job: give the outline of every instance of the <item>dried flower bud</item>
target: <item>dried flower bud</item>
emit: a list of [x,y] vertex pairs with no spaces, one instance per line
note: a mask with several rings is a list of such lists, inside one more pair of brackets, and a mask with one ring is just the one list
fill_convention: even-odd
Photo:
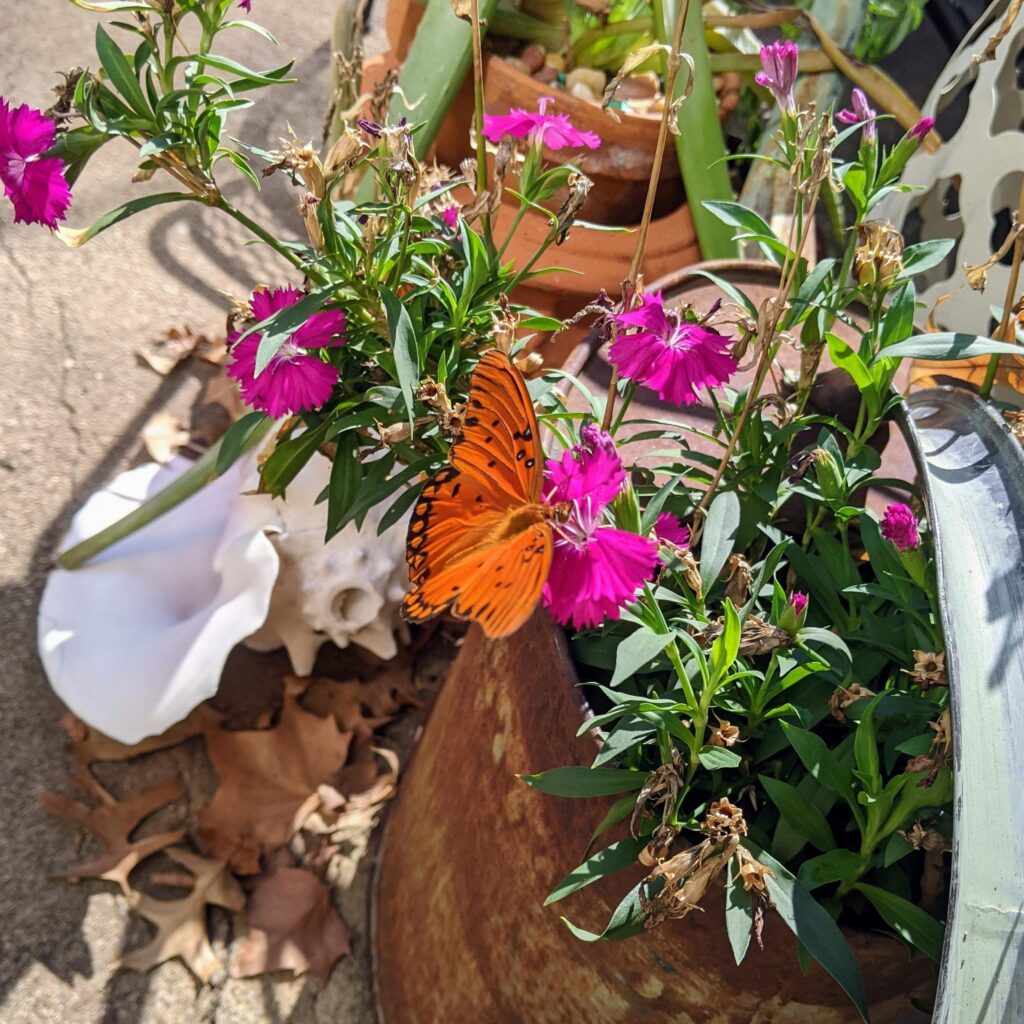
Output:
[[592,180],[580,173],[571,173],[567,182],[569,193],[559,210],[557,214],[556,237],[556,244],[561,245],[566,239],[577,214],[584,204],[593,184]]
[[754,578],[750,563],[740,554],[733,554],[729,560],[729,573],[725,596],[738,608],[746,604]]
[[375,419],[374,423],[380,439],[381,444],[389,447],[394,444],[406,441],[412,436],[412,431],[410,425],[405,421],[385,426]]
[[538,371],[543,365],[544,359],[538,352],[532,352],[514,358],[513,362],[524,376],[528,376]]
[[1010,411],[1005,411],[1004,415],[1012,435],[1024,446],[1024,412]]
[[347,129],[329,150],[324,162],[323,172],[327,178],[333,178],[348,173],[361,158],[369,151],[369,147],[358,132],[352,129]]
[[935,686],[947,686],[949,680],[945,666],[945,652],[935,653],[914,650],[915,664],[912,671],[903,670],[924,692]]
[[854,703],[864,698],[875,696],[875,692],[858,684],[852,684],[848,687],[839,687],[832,695],[829,701],[830,714],[839,722],[846,722],[845,709]]
[[716,727],[712,728],[710,735],[710,744],[713,746],[730,748],[740,741],[740,731],[737,726],[729,722],[719,719]]
[[889,221],[867,221],[858,230],[859,245],[855,251],[853,267],[855,275],[862,288],[887,288],[903,270],[902,255],[904,244],[903,237]]
[[279,170],[285,170],[297,176],[308,191],[317,199],[322,199],[326,193],[324,170],[316,150],[311,144],[301,144],[292,132],[292,138],[282,141],[283,149],[273,155],[278,159],[262,170],[262,176],[267,177]]
[[520,323],[519,313],[511,308],[507,295],[501,294],[499,298],[499,312],[492,315],[492,339],[496,348],[506,354],[510,354]]
[[754,891],[760,893],[765,893],[767,889],[766,879],[776,877],[773,871],[762,864],[747,850],[742,846],[737,849],[736,856],[739,863],[739,874],[745,891],[749,892]]
[[915,822],[911,829],[898,832],[911,846],[915,850],[924,850],[930,852],[951,852],[951,844],[942,834],[932,829],[925,829],[920,822]]
[[712,804],[707,815],[701,825],[701,829],[714,843],[721,843],[730,838],[747,835],[747,826],[741,809],[726,799],[721,799]]
[[318,209],[320,201],[318,197],[311,193],[306,193],[299,203],[299,211],[304,223],[307,235],[312,246],[318,250],[322,250],[324,242],[322,232],[318,218]]

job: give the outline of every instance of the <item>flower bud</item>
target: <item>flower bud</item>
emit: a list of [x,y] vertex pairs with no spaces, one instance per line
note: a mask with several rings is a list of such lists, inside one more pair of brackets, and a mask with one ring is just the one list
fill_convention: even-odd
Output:
[[796,635],[804,623],[808,601],[807,595],[800,592],[794,592],[790,597],[779,619],[779,628],[792,636]]
[[347,129],[330,149],[324,162],[323,172],[326,177],[333,178],[349,172],[362,156],[367,152],[369,148],[358,133],[352,129]]
[[818,448],[813,451],[812,456],[817,482],[822,495],[831,508],[841,507],[846,501],[846,488],[843,474],[833,453],[825,448]]
[[858,228],[859,245],[855,251],[853,268],[859,284],[865,289],[877,288],[887,289],[903,270],[902,256],[904,241],[899,231],[888,221],[868,221]]

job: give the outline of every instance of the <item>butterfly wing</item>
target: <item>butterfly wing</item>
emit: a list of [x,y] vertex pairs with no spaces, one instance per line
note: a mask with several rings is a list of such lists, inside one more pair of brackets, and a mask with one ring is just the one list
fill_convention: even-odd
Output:
[[490,637],[509,635],[521,626],[532,612],[548,574],[551,556],[551,530],[538,507],[543,481],[542,458],[536,418],[525,383],[507,356],[495,350],[484,356],[473,375],[464,430],[452,449],[450,462],[425,485],[410,521],[407,550],[411,589],[403,604],[403,613],[412,621],[423,621],[449,608],[456,617],[478,621]]

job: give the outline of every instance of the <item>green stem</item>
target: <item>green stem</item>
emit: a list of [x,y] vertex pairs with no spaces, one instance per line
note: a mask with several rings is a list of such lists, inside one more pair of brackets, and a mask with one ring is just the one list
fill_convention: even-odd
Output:
[[[162,490],[122,518],[91,537],[78,543],[57,556],[57,562],[64,568],[70,570],[76,569],[117,542],[127,537],[173,509],[219,476],[217,463],[223,438],[215,443],[183,474]],[[274,419],[268,418],[251,432],[239,454],[256,447],[271,433],[277,423]]]
[[[476,158],[476,186],[478,195],[484,193],[487,188],[486,142],[484,135],[484,87],[482,41],[479,6],[478,0],[471,0],[470,8],[471,16],[475,120]],[[490,209],[485,209],[482,214],[483,234],[489,250],[493,252],[493,242]]]
[[523,218],[529,207],[527,203],[521,203],[515,215],[507,235],[501,246],[497,252],[497,260],[500,261],[508,246],[511,242]]
[[226,213],[249,230],[254,235],[275,251],[295,267],[301,270],[309,276],[323,282],[322,275],[312,267],[307,266],[301,258],[282,244],[256,222],[241,211],[230,204],[220,195],[212,205]]

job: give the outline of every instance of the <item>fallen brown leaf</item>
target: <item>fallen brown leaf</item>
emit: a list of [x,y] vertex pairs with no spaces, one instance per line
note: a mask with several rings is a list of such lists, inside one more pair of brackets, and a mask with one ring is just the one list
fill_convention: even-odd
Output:
[[246,903],[245,895],[223,861],[206,859],[182,848],[172,848],[165,851],[167,856],[189,871],[194,878],[191,891],[181,899],[159,900],[144,894],[132,893],[130,900],[134,910],[157,927],[157,935],[146,945],[121,957],[120,966],[137,971],[145,972],[169,959],[180,957],[202,982],[207,983],[222,966],[210,944],[206,926],[206,906],[212,904],[237,912],[244,910]]
[[185,834],[184,828],[131,841],[130,835],[144,820],[160,808],[184,795],[177,780],[170,780],[154,788],[118,801],[96,781],[83,765],[76,774],[75,782],[84,793],[98,802],[91,806],[53,793],[43,793],[40,799],[43,807],[52,814],[85,828],[99,840],[103,852],[94,860],[66,870],[63,874],[73,883],[88,878],[99,878],[116,882],[127,896],[130,892],[129,874],[142,859],[181,840]]
[[184,360],[193,354],[201,344],[210,345],[209,339],[204,335],[195,333],[188,325],[179,328],[171,328],[165,331],[162,337],[146,343],[138,351],[138,356],[155,371],[163,376],[167,376]]
[[317,787],[345,763],[352,736],[340,731],[333,717],[322,718],[303,709],[297,699],[306,682],[288,676],[278,725],[271,729],[227,731],[219,728],[206,731],[207,750],[221,783],[207,807],[199,814],[199,841],[206,853],[228,862],[238,874],[259,874],[261,853],[286,844],[318,802]]
[[80,763],[87,764],[97,761],[122,761],[174,746],[219,724],[221,716],[205,703],[193,710],[186,718],[158,736],[148,737],[133,745],[126,745],[110,738],[89,726],[70,712],[65,714],[59,724],[69,738],[69,749]]
[[279,867],[271,875],[260,878],[250,896],[247,914],[248,936],[231,961],[230,975],[237,978],[251,977],[268,971],[289,970],[298,975],[308,971],[325,983],[335,962],[351,952],[348,929],[331,903],[331,890],[310,871],[298,868]]
[[202,401],[204,405],[216,404],[222,406],[234,422],[252,410],[242,400],[236,383],[221,372],[206,383],[202,396]]
[[148,454],[157,463],[164,464],[170,461],[182,447],[188,444],[190,439],[190,432],[176,417],[166,412],[158,412],[148,420],[142,429],[142,440]]

